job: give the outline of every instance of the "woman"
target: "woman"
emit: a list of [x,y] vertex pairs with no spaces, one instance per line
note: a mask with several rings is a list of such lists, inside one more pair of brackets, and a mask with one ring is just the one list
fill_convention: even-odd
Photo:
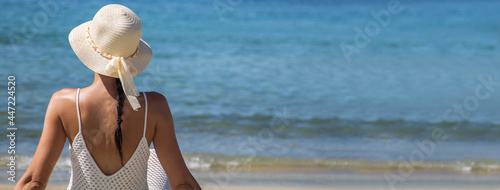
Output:
[[[70,151],[72,166],[70,183],[67,189],[147,189],[159,184],[155,189],[169,184],[161,181],[161,175],[152,170],[162,168],[153,166],[156,156],[167,175],[170,186],[174,189],[201,189],[185,165],[176,140],[172,118],[167,101],[164,96],[156,92],[138,93],[132,78],[142,72],[151,60],[152,52],[148,44],[141,39],[142,27],[139,18],[129,9],[121,5],[107,5],[98,11],[92,21],[84,23],[72,30],[69,36],[70,45],[78,57],[88,68],[95,72],[94,84],[82,89],[63,89],[53,94],[47,109],[42,135],[32,161],[26,172],[20,179],[15,189],[45,189],[53,169],[68,137],[70,144]],[[152,141],[157,154],[150,154],[149,148]]]

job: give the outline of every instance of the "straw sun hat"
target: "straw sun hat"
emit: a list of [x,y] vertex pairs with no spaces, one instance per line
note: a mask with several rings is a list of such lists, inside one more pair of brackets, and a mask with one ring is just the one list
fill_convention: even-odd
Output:
[[144,70],[149,63],[152,57],[152,51],[149,45],[141,39],[142,29],[141,21],[133,11],[123,5],[112,4],[103,7],[97,12],[92,21],[85,22],[72,30],[69,35],[69,41],[73,50],[82,63],[95,72],[107,76],[120,79],[126,96],[135,111],[141,106],[136,98],[139,94],[132,79]]

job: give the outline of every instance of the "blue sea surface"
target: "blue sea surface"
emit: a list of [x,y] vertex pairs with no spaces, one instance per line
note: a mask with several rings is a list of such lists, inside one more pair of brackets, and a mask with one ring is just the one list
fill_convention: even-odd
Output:
[[[179,145],[184,154],[216,154],[247,157],[262,156],[281,158],[366,160],[371,161],[399,161],[419,149],[418,142],[432,139],[435,131],[441,131],[447,138],[435,143],[435,151],[426,156],[426,161],[452,162],[474,159],[500,160],[500,43],[500,2],[492,0],[474,1],[430,1],[399,1],[399,12],[384,18],[388,25],[384,26],[372,15],[389,11],[389,0],[367,1],[245,0],[235,1],[216,0],[212,1],[172,0],[143,2],[126,0],[118,2],[130,8],[141,18],[143,29],[142,38],[153,48],[153,58],[147,69],[133,80],[141,91],[157,91],[167,96],[174,118]],[[74,54],[67,40],[69,32],[81,23],[91,20],[100,7],[118,1],[50,1],[57,3],[51,7],[32,0],[0,0],[0,50],[0,75],[3,79],[0,102],[3,107],[7,106],[6,82],[9,75],[16,76],[16,121],[18,129],[18,153],[24,155],[33,155],[41,133],[45,111],[52,94],[63,88],[84,88],[92,83],[94,73],[83,65]],[[3,126],[0,133],[7,134],[7,109],[2,107],[0,114]],[[359,50],[349,55],[344,53],[341,43]],[[7,136],[1,135],[0,144],[8,144]],[[62,154],[68,155],[67,147]]]

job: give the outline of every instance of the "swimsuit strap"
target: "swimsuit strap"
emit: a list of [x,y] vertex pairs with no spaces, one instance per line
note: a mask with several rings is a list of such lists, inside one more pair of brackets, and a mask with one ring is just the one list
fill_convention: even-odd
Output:
[[145,115],[144,124],[143,137],[147,136],[146,135],[147,118],[148,106],[147,97],[145,92],[143,92],[144,97],[145,101]]
[[81,130],[81,119],[79,105],[79,96],[80,88],[77,89],[76,98],[76,104],[78,119],[79,129],[79,133]]

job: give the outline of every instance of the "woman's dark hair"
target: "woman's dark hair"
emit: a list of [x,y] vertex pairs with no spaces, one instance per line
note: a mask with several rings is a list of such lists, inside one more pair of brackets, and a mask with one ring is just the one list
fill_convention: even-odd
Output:
[[116,81],[118,95],[116,99],[118,100],[117,109],[117,127],[116,127],[114,135],[116,147],[118,150],[120,157],[122,165],[123,165],[123,161],[122,142],[121,123],[122,123],[123,104],[125,96],[120,79],[117,78]]

